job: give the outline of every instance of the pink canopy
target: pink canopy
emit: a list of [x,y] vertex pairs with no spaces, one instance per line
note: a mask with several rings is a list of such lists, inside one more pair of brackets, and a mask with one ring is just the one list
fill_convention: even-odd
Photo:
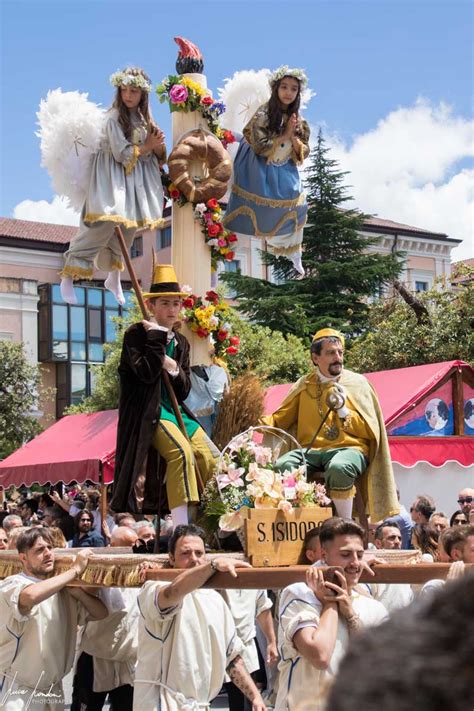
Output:
[[0,486],[6,488],[11,485],[26,485],[77,481],[81,483],[87,480],[99,483],[110,483],[113,479],[117,421],[117,409],[90,414],[69,415],[61,419],[0,463]]

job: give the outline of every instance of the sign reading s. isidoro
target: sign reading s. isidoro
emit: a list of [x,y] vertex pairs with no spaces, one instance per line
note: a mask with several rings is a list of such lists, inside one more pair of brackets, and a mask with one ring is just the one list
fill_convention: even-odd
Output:
[[245,522],[246,554],[251,564],[255,566],[282,565],[293,565],[297,563],[300,557],[304,539],[308,531],[321,525],[323,521],[332,516],[332,509],[328,507],[315,507],[296,509],[289,513],[273,509],[247,509]]

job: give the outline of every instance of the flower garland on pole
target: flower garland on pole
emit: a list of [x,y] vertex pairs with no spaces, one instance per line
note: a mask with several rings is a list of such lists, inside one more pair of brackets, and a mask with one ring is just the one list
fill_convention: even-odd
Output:
[[189,327],[199,338],[206,339],[211,336],[214,343],[214,358],[224,358],[236,355],[239,349],[240,340],[237,335],[232,335],[231,326],[228,320],[229,314],[229,306],[216,291],[211,290],[207,292],[204,298],[192,294],[190,288],[186,286],[182,289],[189,294],[183,301],[182,317]]
[[[168,103],[171,112],[182,111],[199,111],[208,124],[209,129],[222,143],[225,148],[236,140],[233,133],[220,127],[219,118],[225,111],[225,104],[221,101],[214,101],[208,90],[188,77],[170,75],[158,85],[156,90],[160,103]],[[211,249],[211,262],[212,270],[216,271],[218,261],[232,261],[236,244],[238,240],[237,235],[225,229],[221,222],[220,214],[222,210],[215,198],[203,203],[198,203],[195,207],[194,212],[195,218],[199,220],[206,243]],[[167,189],[170,198],[180,206],[187,204],[188,200],[173,182],[168,182]]]
[[195,207],[194,212],[195,217],[199,220],[206,243],[211,249],[211,269],[216,272],[218,262],[233,261],[235,254],[235,244],[238,240],[237,235],[224,227],[221,221],[222,217],[222,209],[216,199],[210,199],[206,204],[202,203],[198,203]]

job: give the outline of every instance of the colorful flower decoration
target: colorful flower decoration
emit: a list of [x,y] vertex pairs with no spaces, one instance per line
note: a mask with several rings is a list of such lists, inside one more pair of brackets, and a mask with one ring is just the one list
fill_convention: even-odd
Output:
[[222,530],[234,531],[243,526],[242,508],[246,507],[253,508],[269,508],[281,510],[290,514],[294,508],[324,506],[331,504],[323,485],[307,482],[304,466],[289,471],[277,472],[274,465],[279,452],[263,446],[254,440],[255,431],[251,429],[232,440],[220,458],[214,480],[206,486],[203,499],[206,510],[215,510],[215,500],[220,497],[225,512],[220,517],[219,526]]
[[135,88],[139,88],[148,93],[151,91],[152,87],[150,83],[143,75],[130,73],[127,69],[123,71],[119,70],[112,74],[109,78],[110,83],[115,87],[126,86],[131,86]]
[[[158,85],[156,91],[160,102],[163,103],[167,101],[171,112],[178,111],[199,111],[203,117],[207,120],[209,126],[209,130],[221,140],[225,147],[230,142],[229,137],[223,139],[222,135],[222,130],[219,125],[219,116],[225,112],[225,104],[221,101],[215,101],[208,90],[189,78],[184,76],[179,76],[169,75]],[[232,135],[231,132],[225,132]]]
[[232,335],[231,326],[228,320],[229,316],[229,306],[216,291],[211,290],[206,293],[204,299],[191,293],[183,300],[183,319],[197,336],[204,339],[211,336],[214,343],[215,356],[221,358],[236,355],[239,349],[240,340],[237,335]]

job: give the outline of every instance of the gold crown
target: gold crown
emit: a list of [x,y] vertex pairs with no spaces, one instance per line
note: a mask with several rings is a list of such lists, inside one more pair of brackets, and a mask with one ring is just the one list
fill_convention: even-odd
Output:
[[313,341],[317,340],[321,338],[334,337],[338,338],[341,342],[344,349],[345,343],[345,339],[343,335],[338,331],[334,329],[330,328],[319,329],[313,336]]

